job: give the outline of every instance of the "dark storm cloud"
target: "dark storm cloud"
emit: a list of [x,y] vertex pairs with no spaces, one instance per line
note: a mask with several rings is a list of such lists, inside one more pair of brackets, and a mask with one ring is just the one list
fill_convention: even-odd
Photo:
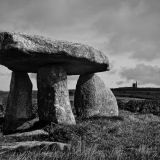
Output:
[[121,73],[120,71],[120,75],[124,78],[129,81],[130,80],[138,81],[141,84],[151,84],[160,85],[160,79],[159,81],[160,73],[160,67],[156,66],[145,65],[143,64],[139,64],[134,68],[122,68]]

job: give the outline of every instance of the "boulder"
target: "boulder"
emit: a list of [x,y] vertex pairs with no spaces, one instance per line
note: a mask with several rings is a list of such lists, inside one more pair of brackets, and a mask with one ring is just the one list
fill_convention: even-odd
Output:
[[40,68],[37,75],[38,98],[38,112],[40,121],[55,122],[53,123],[64,124],[75,124],[75,119],[73,114],[72,111],[69,98],[69,93],[67,87],[67,75],[65,71],[62,67],[52,65],[54,66],[49,66]]
[[17,71],[29,72],[33,72],[37,73],[41,66],[45,66],[49,64],[60,64],[65,70],[68,75],[75,75],[79,74],[99,72],[109,70],[109,65],[108,58],[100,51],[93,48],[89,46],[78,43],[74,43],[65,41],[52,40],[41,36],[31,35],[27,35],[19,33],[1,32],[0,35],[0,64],[5,66],[12,70]]
[[23,152],[31,150],[45,150],[49,151],[58,150],[62,151],[65,150],[69,151],[71,147],[70,144],[61,143],[57,142],[41,141],[23,141],[21,142],[7,143],[4,145],[0,145],[0,155],[10,153],[11,151],[14,152]]
[[113,116],[118,116],[118,108],[116,99],[111,90],[105,86],[104,82],[98,76],[94,74],[89,74],[85,75],[81,75],[78,80],[76,87],[74,103],[75,108],[77,116],[78,117],[83,118],[87,118],[95,116],[106,116],[104,117]]
[[36,141],[34,140],[39,141],[45,141],[49,139],[49,135],[48,132],[47,132],[42,129],[37,129],[39,130],[27,131],[29,132],[16,133],[2,136],[4,137],[0,139],[2,140],[1,144],[3,143],[7,143],[2,141],[4,140],[1,139],[4,139],[8,142],[13,142],[11,141],[15,142],[16,139],[17,143],[19,141]]
[[33,128],[37,125],[35,124],[38,124],[39,120],[39,118],[35,118],[33,119],[25,122],[15,130],[20,131],[21,131],[21,132],[32,129]]
[[6,109],[4,127],[4,131],[5,133],[14,132],[18,126],[19,126],[25,122],[26,121],[32,118],[32,84],[27,73],[19,72],[12,72],[12,76],[10,86],[10,91],[8,97]]

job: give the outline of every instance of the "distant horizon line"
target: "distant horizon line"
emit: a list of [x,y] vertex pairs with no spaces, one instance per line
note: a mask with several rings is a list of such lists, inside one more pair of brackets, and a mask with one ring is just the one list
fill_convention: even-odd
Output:
[[[122,88],[126,89],[124,88],[129,88],[132,89],[130,88],[137,89],[160,89],[160,87],[139,87],[135,88],[131,86],[129,87],[125,86],[127,87],[113,87],[109,89],[124,89]],[[11,90],[0,90],[0,92],[9,92]],[[70,90],[75,90],[77,88],[73,89],[67,89]],[[34,89],[34,90],[31,91],[38,91],[38,88],[37,90]]]

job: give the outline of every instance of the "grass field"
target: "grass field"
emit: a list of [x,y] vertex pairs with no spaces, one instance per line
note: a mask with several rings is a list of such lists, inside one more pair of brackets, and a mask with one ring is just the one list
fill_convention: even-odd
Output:
[[[65,126],[52,124],[51,126],[47,126],[43,129],[49,133],[49,137],[38,138],[39,141],[45,140],[46,141],[50,141],[67,143],[71,144],[71,149],[62,151],[58,150],[55,148],[48,148],[30,149],[25,151],[20,149],[20,150],[11,151],[0,155],[0,159],[9,160],[50,160],[54,159],[61,160],[110,160],[156,160],[160,159],[160,117],[156,115],[160,115],[160,101],[156,101],[159,97],[160,93],[160,89],[141,89],[135,90],[127,88],[128,89],[116,90],[115,89],[114,93],[117,97],[118,102],[120,110],[119,117],[106,118],[102,117],[101,118],[95,117],[89,119],[81,120],[77,120],[77,124],[73,126]],[[4,137],[0,132],[0,146],[5,143],[9,142],[13,143],[21,141],[25,143],[26,141],[35,139],[27,139],[22,137],[18,139]],[[0,92],[1,99],[6,98],[8,93],[6,92]],[[36,99],[36,90],[33,93],[33,99]],[[3,118],[0,121],[0,130],[1,126]],[[34,107],[36,113],[37,107]]]
[[160,116],[160,101],[156,100],[150,100],[140,99],[128,98],[124,97],[119,99],[117,97],[117,100],[119,109],[126,110],[136,113],[143,113],[145,114],[152,113],[152,114]]
[[[72,144],[70,151],[60,151],[52,149],[46,148],[39,150],[29,150],[24,152],[16,151],[1,155],[0,159],[13,160],[13,159],[22,160],[36,160],[40,159],[47,160],[55,159],[60,160],[105,160],[110,159],[117,160],[124,160],[128,159],[133,160],[155,160],[160,158],[160,117],[149,114],[137,114],[126,111],[120,110],[120,117],[105,118],[101,118],[95,117],[81,121],[77,121],[77,125],[73,126],[61,126],[53,125],[52,127],[48,127],[44,128],[50,133],[48,140],[63,142],[66,142]],[[1,144],[4,139],[1,139]],[[4,140],[7,141],[7,139]]]
[[112,89],[113,92],[116,97],[124,97],[137,98],[144,99],[155,100],[159,100],[160,98],[160,88],[135,88],[129,87],[126,87],[122,88],[116,88]]

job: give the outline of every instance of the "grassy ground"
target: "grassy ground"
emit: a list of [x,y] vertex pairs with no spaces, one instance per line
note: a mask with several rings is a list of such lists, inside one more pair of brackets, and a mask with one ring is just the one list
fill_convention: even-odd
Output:
[[[63,142],[67,142],[72,144],[70,151],[59,151],[55,149],[45,148],[38,150],[30,150],[23,152],[20,151],[7,153],[0,156],[0,159],[13,160],[15,159],[20,160],[27,160],[25,159],[36,160],[40,159],[47,160],[53,159],[62,160],[60,159],[67,160],[105,160],[109,159],[122,160],[128,159],[133,160],[151,160],[160,158],[160,117],[149,114],[144,115],[140,114],[136,114],[126,111],[120,111],[120,117],[104,118],[99,118],[95,117],[87,120],[79,121],[76,126],[58,126],[53,124],[50,130],[48,126],[44,129],[50,132],[49,140]],[[3,141],[1,138],[1,142]]]
[[155,100],[159,100],[160,98],[160,88],[135,88],[129,87],[126,87],[122,88],[116,88],[112,89],[113,92],[116,97],[124,97],[137,98],[146,99]]
[[159,116],[160,116],[160,101],[152,100],[144,100],[140,99],[142,100],[138,99],[139,100],[135,99],[125,98],[123,96],[123,100],[121,97],[121,99],[117,99],[119,109],[130,111],[136,113],[150,114],[149,113]]

